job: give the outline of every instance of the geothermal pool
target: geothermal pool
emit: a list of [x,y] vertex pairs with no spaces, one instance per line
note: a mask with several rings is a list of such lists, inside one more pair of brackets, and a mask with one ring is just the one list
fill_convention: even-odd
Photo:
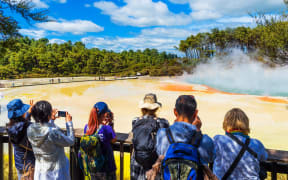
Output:
[[[247,114],[250,119],[251,136],[261,140],[264,144],[266,148],[288,150],[287,132],[288,122],[288,111],[287,107],[288,101],[286,97],[270,96],[261,96],[240,94],[222,91],[205,85],[194,84],[188,83],[184,78],[155,78],[151,79],[143,79],[110,81],[95,81],[45,85],[7,89],[0,90],[4,94],[4,98],[0,100],[1,107],[0,122],[2,126],[7,122],[7,112],[5,109],[6,103],[15,98],[21,98],[24,102],[28,103],[30,98],[35,101],[44,99],[50,101],[53,107],[59,110],[66,110],[72,114],[75,128],[83,128],[88,119],[91,108],[98,101],[106,101],[114,113],[115,121],[115,128],[117,132],[129,132],[131,129],[131,122],[133,118],[140,115],[138,104],[145,94],[150,92],[158,94],[158,100],[164,105],[157,115],[167,118],[172,125],[174,119],[173,110],[176,98],[180,95],[185,94],[194,94],[198,103],[199,115],[203,123],[202,131],[212,137],[217,134],[223,134],[222,123],[225,113],[233,107],[238,107],[243,109]],[[65,120],[60,118],[56,122],[64,128]]]

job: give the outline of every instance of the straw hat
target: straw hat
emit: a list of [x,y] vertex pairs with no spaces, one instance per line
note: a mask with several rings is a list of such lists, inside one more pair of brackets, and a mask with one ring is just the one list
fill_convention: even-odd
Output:
[[140,101],[139,106],[139,108],[143,109],[143,108],[147,109],[152,110],[156,109],[162,106],[162,104],[161,103],[157,101],[157,98],[155,94],[149,93],[148,95],[147,93],[142,101]]

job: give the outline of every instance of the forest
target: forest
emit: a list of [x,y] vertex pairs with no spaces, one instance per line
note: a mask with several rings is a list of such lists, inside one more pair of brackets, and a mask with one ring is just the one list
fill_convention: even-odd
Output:
[[110,75],[123,76],[136,75],[136,74],[156,76],[163,75],[178,75],[182,73],[182,64],[178,60],[177,55],[164,52],[159,52],[155,49],[149,49],[133,51],[134,50],[124,51],[117,53],[112,51],[102,50],[95,48],[88,49],[82,42],[77,42],[73,43],[69,41],[62,44],[50,44],[48,39],[44,38],[37,40],[26,37],[13,39],[13,45],[6,47],[0,45],[0,72],[0,76],[2,79],[13,78],[38,77],[69,76],[92,75]]

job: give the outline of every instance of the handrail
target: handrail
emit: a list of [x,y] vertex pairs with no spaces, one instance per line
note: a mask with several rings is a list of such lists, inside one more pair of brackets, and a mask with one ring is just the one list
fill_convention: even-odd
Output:
[[[268,161],[275,161],[279,162],[288,163],[288,151],[278,150],[270,149],[266,149],[268,154]],[[129,134],[125,133],[116,133],[117,137],[117,141],[120,142],[127,144],[132,144],[132,140],[130,136],[129,138]],[[79,128],[75,129],[75,137],[82,137],[84,135],[83,131],[84,130]]]
[[[261,162],[261,166],[263,166],[267,171],[271,172],[271,176],[272,180],[277,179],[277,173],[282,173],[287,174],[287,180],[288,178],[288,151],[277,150],[271,149],[266,149],[268,153],[268,160],[264,162]],[[83,129],[75,128],[75,134],[76,140],[74,146],[70,147],[70,165],[71,179],[74,180],[83,179],[83,175],[79,167],[77,159],[77,153],[79,149],[80,139],[83,135]],[[124,152],[131,153],[133,146],[131,136],[126,133],[116,133],[117,138],[117,142],[113,146],[114,151],[120,151],[120,180],[124,179],[123,178],[124,166]],[[5,127],[0,127],[0,180],[3,180],[3,173],[4,175],[3,166],[3,143],[8,143],[9,143],[9,176],[9,180],[13,178],[12,169],[13,162],[12,161],[12,147],[8,137],[6,131]]]

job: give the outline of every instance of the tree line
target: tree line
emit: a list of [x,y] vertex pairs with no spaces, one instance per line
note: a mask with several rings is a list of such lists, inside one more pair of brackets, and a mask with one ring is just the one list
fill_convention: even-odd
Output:
[[0,45],[0,51],[2,52],[0,55],[0,76],[2,79],[11,78],[34,77],[72,76],[87,75],[114,75],[123,76],[136,75],[138,71],[142,75],[150,75],[154,76],[163,75],[176,75],[182,73],[182,65],[179,61],[177,55],[164,52],[160,52],[156,49],[149,49],[133,51],[134,50],[124,51],[119,53],[112,51],[102,50],[95,48],[88,49],[82,42],[77,42],[73,43],[69,41],[62,44],[51,44],[48,39],[44,38],[37,40],[26,37],[13,39],[13,46],[5,47]]
[[186,40],[181,40],[178,49],[186,54],[186,60],[193,64],[217,55],[223,55],[230,52],[232,48],[236,48],[240,49],[245,53],[253,53],[257,51],[257,54],[263,57],[267,57],[273,63],[283,65],[288,64],[288,28],[287,15],[277,16],[271,16],[261,15],[254,16],[257,26],[254,28],[247,27],[227,28],[223,30],[216,28],[212,29],[211,32],[199,33],[197,35],[193,35],[189,36]]

